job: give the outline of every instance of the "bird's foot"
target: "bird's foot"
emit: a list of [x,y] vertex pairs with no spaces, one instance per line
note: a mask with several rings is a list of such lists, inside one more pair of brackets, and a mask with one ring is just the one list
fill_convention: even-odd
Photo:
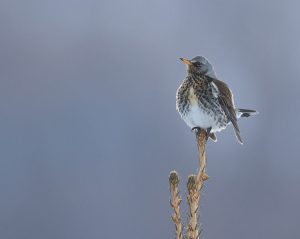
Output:
[[191,130],[191,132],[195,132],[194,131],[198,132],[202,129],[199,127],[193,127]]
[[210,136],[210,134],[212,127],[210,127],[206,129],[206,140],[208,140]]
[[[206,140],[208,140],[210,136],[210,134],[212,127],[210,127],[205,130],[206,132]],[[191,130],[191,132],[194,132],[199,133],[201,129],[200,127],[193,127]]]

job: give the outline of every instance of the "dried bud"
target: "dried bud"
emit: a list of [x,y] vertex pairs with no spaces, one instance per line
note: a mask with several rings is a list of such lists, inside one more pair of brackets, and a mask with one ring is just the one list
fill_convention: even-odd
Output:
[[174,186],[178,186],[179,182],[179,177],[177,172],[175,171],[171,171],[169,177],[169,181],[170,185]]
[[188,178],[187,186],[188,190],[196,190],[197,186],[196,181],[196,175],[190,175]]

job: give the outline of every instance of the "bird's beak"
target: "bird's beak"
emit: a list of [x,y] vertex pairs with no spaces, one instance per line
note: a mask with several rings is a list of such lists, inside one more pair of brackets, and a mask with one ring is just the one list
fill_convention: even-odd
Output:
[[188,65],[192,65],[192,62],[189,60],[185,58],[180,58],[181,62],[182,60],[184,64]]

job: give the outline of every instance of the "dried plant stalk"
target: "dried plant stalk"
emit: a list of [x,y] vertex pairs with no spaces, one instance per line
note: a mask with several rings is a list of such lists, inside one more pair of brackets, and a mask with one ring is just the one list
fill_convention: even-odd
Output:
[[204,129],[196,129],[196,136],[199,153],[199,171],[197,175],[189,175],[187,186],[188,190],[188,195],[187,197],[190,210],[189,220],[188,233],[188,239],[198,239],[200,236],[200,232],[198,223],[199,219],[198,214],[198,210],[200,206],[201,190],[204,184],[204,181],[208,179],[208,176],[205,171],[206,167],[206,150],[207,134]]
[[209,178],[205,171],[207,162],[206,153],[207,134],[205,130],[203,129],[197,129],[196,132],[196,138],[198,147],[199,155],[199,171],[197,175],[197,179],[198,189],[200,190],[201,186],[202,188],[203,181],[207,180]]
[[[196,129],[196,137],[198,146],[199,154],[199,171],[197,175],[189,175],[187,185],[188,193],[187,197],[189,208],[189,223],[187,229],[187,235],[188,239],[199,239],[201,231],[199,228],[199,222],[198,211],[200,203],[201,194],[201,190],[203,187],[205,179],[206,180],[209,178],[205,171],[206,167],[206,152],[207,134],[204,129]],[[175,170],[170,173],[169,179],[171,196],[171,200],[170,202],[171,206],[174,210],[174,214],[172,215],[172,219],[175,224],[176,232],[176,238],[179,239],[185,238],[182,233],[182,229],[183,229],[180,212],[180,208],[181,198],[180,199],[178,184],[179,186],[179,179],[178,174]]]
[[176,239],[181,239],[183,238],[182,231],[182,226],[180,208],[181,199],[179,193],[179,177],[177,172],[176,171],[172,171],[169,176],[169,180],[171,196],[170,202],[171,206],[174,210],[174,212],[172,216],[172,219],[175,225],[176,233]]
[[197,177],[195,176],[197,175],[190,175],[187,182],[188,194],[187,198],[190,211],[189,214],[188,236],[189,239],[198,239],[199,237],[198,218],[197,214],[199,206],[200,195],[200,191],[198,190],[198,186],[196,182]]

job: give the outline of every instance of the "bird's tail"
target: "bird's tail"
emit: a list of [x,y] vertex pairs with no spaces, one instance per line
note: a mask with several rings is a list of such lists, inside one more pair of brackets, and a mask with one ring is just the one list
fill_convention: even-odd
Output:
[[258,114],[259,113],[255,110],[245,109],[236,108],[236,112],[237,118],[243,117],[247,117]]

